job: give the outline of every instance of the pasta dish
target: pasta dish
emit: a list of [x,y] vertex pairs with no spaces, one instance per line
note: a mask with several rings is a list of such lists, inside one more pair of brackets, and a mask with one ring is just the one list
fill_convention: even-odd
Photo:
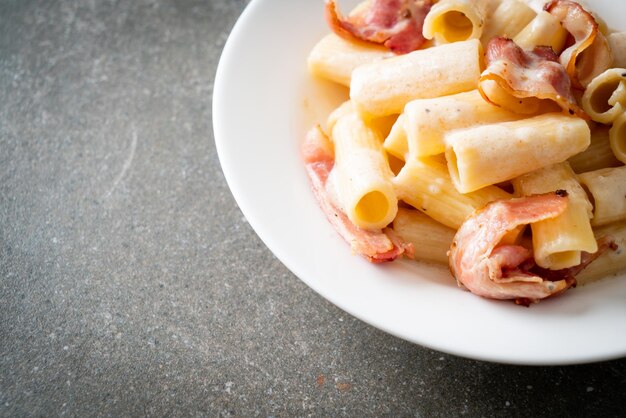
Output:
[[330,30],[310,51],[307,64],[311,75],[349,88],[349,99],[308,131],[301,150],[313,192],[330,223],[357,253],[374,262],[390,262],[403,257],[447,265],[458,285],[481,297],[509,300],[527,306],[575,287],[616,273],[626,267],[626,103],[626,32],[613,31],[587,4],[568,0],[367,0],[344,15],[337,0],[326,0],[323,8]]

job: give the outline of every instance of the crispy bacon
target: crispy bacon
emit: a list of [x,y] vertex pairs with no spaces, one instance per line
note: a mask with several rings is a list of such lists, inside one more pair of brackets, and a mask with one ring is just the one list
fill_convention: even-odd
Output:
[[[550,100],[556,103],[567,113],[589,119],[588,115],[584,111],[578,104],[573,92],[569,77],[554,51],[549,47],[537,47],[531,51],[524,51],[510,39],[502,37],[495,37],[488,43],[486,51],[486,61],[487,67],[481,76],[478,88],[485,99],[490,102],[503,107],[507,107],[507,101],[501,101],[496,96],[492,95],[487,83],[495,82],[497,86],[513,97],[524,100],[529,99]],[[521,113],[520,108],[510,108],[509,110]]]
[[307,133],[305,141],[302,147],[302,152],[307,172],[314,193],[321,208],[330,222],[336,230],[351,246],[354,252],[361,254],[370,261],[376,263],[392,261],[404,254],[409,257],[413,257],[413,248],[412,244],[404,242],[389,229],[372,231],[360,229],[351,222],[345,213],[335,206],[326,188],[328,177],[334,165],[334,158],[331,143],[318,125]]
[[553,0],[545,5],[544,9],[557,18],[572,37],[572,44],[561,53],[559,59],[569,75],[575,88],[582,89],[597,75],[609,68],[612,63],[612,55],[607,41],[603,34],[598,30],[598,24],[592,14],[587,11],[577,2],[569,0]]
[[396,54],[405,54],[420,48],[426,41],[422,33],[424,20],[432,4],[431,0],[372,0],[370,5],[365,9],[361,10],[346,18],[342,17],[338,11],[335,0],[326,0],[325,7],[326,20],[333,31],[338,35],[348,40],[382,44]]

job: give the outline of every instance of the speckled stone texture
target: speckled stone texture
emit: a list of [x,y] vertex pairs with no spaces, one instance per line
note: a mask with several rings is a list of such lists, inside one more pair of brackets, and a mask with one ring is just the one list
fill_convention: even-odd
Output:
[[242,0],[140,0],[136,1],[0,0],[0,416],[444,416],[624,416],[626,401],[626,360],[574,367],[531,368],[492,364],[453,357],[399,340],[354,319],[316,295],[285,268],[258,239],[237,208],[221,172],[212,136],[211,97],[216,66],[227,35],[247,2]]

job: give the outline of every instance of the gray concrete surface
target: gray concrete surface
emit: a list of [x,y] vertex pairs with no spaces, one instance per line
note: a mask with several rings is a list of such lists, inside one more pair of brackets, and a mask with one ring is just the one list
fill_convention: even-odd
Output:
[[432,351],[390,336],[354,319],[316,295],[285,268],[258,239],[237,208],[222,175],[214,145],[211,118],[211,96],[216,65],[228,33],[247,1],[140,0],[136,1],[0,0],[0,416],[507,416],[623,416],[626,403],[626,360],[571,367],[517,367],[467,360]]

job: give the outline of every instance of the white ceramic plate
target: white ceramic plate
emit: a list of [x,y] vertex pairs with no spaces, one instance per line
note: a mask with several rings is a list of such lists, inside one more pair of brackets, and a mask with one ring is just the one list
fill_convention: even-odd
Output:
[[[438,350],[471,358],[518,364],[573,364],[626,356],[626,279],[612,279],[569,291],[563,296],[526,308],[511,303],[485,300],[457,288],[446,269],[407,261],[376,265],[354,255],[325,219],[310,190],[299,152],[304,133],[316,120],[325,120],[326,112],[342,99],[328,84],[310,81],[305,62],[307,54],[316,41],[328,31],[322,14],[323,0],[253,0],[240,17],[227,42],[217,71],[213,101],[213,118],[216,144],[221,164],[229,185],[243,213],[263,241],[288,268],[318,293],[354,316],[393,335]],[[589,2],[612,27],[619,27],[621,17],[626,16],[626,3],[608,0]],[[345,11],[355,2],[344,0],[340,4]]]

